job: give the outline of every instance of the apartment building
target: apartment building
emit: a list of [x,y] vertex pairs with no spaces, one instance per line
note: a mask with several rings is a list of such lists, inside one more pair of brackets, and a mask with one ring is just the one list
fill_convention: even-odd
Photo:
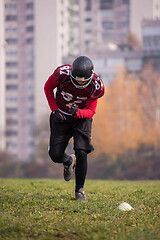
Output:
[[1,151],[5,150],[5,82],[4,78],[5,60],[5,55],[3,49],[5,48],[4,35],[4,30],[3,32],[4,26],[3,18],[4,14],[4,10],[2,6],[3,4],[3,0],[2,0],[0,6],[0,21],[1,25],[0,30],[0,149]]
[[89,52],[93,50],[97,52],[103,50],[103,51],[108,49],[108,43],[112,43],[119,44],[128,42],[128,37],[130,33],[136,36],[140,43],[142,44],[142,32],[141,25],[143,19],[160,19],[160,1],[158,0],[102,0],[78,0],[79,8],[79,40],[80,52],[83,53]]
[[5,58],[4,65],[5,73],[4,71],[5,89],[5,133],[5,143],[7,151],[11,153],[14,157],[21,157],[21,159],[32,156],[33,152],[34,143],[31,134],[31,129],[34,123],[34,32],[33,1],[26,2],[25,0],[19,1],[14,1],[6,0],[3,5],[4,9],[4,44],[5,42],[4,52]]
[[64,55],[68,53],[66,41],[68,41],[66,32],[67,28],[66,13],[65,8],[68,8],[66,1],[50,0],[45,1],[41,0],[2,0],[0,3],[0,55],[0,113],[1,117],[0,124],[0,149],[6,149],[15,159],[24,160],[33,159],[35,142],[32,134],[34,126],[42,120],[45,115],[48,120],[49,109],[44,95],[43,86],[48,77],[56,66],[62,63],[62,52]]
[[128,0],[83,0],[79,1],[80,8],[79,15],[80,21],[79,19],[80,25],[79,27],[80,31],[80,53],[87,52],[92,51],[92,50],[96,51],[108,49],[108,44],[112,42],[113,43],[118,44],[127,42],[128,38],[129,31],[130,25],[130,1]]
[[[143,65],[143,61],[147,60],[147,57],[143,57],[146,51],[146,47],[143,47],[148,41],[147,38],[151,37],[151,31],[154,36],[149,40],[154,44],[153,38],[157,40],[159,33],[158,26],[159,22],[152,24],[155,25],[151,27],[144,25],[144,19],[149,19],[151,20],[160,19],[160,0],[143,0],[141,1],[135,0],[82,0],[79,2],[80,6],[80,43],[80,48],[81,54],[87,53],[87,55],[91,57],[94,63],[96,72],[102,77],[105,83],[108,83],[113,80],[117,68],[121,65],[125,65],[127,70],[131,72],[133,71],[137,72],[141,70]],[[131,33],[136,36],[142,45],[143,52],[142,50],[135,51],[132,49],[127,49],[127,45],[122,52],[118,46],[122,43],[127,43],[130,32]],[[159,61],[157,56],[153,61]],[[146,32],[148,32],[148,36],[146,36]],[[155,31],[157,32],[155,37]],[[156,48],[159,48],[157,44]],[[157,55],[159,54],[157,50]]]
[[141,25],[142,27],[142,21],[145,19],[154,19],[152,20],[160,19],[160,1],[158,0],[130,0],[130,31],[135,34],[141,43],[143,43],[143,37],[142,30]]
[[143,44],[143,59],[144,63],[152,62],[157,68],[159,71],[160,61],[160,18],[158,21],[158,19],[156,20],[143,20],[142,25]]

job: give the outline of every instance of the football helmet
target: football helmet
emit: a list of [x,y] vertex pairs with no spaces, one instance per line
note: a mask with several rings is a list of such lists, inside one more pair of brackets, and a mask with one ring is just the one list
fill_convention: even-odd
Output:
[[80,88],[81,89],[85,88],[89,85],[92,80],[93,76],[93,64],[91,60],[87,57],[85,56],[81,56],[77,58],[76,58],[73,63],[70,71],[70,75],[71,81],[76,88]]

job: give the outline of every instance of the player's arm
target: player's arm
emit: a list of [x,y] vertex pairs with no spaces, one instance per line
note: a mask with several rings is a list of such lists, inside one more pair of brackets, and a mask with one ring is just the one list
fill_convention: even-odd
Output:
[[97,105],[98,98],[101,98],[104,94],[104,85],[102,80],[97,76],[96,77],[94,80],[95,88],[93,93],[90,98],[87,99],[86,106],[84,109],[80,109],[76,107],[77,106],[73,104],[70,110],[73,116],[80,118],[92,118],[95,113]]
[[97,105],[97,103],[98,99],[93,99],[89,98],[86,103],[86,107],[84,109],[80,109],[75,107],[74,104],[72,106],[70,110],[70,111],[72,114],[74,116],[78,118],[92,118],[95,113]]
[[49,105],[52,112],[53,112],[58,109],[55,99],[54,95],[54,91],[53,90],[59,85],[56,82],[55,80],[54,82],[53,73],[48,79],[45,84],[44,87],[45,94]]

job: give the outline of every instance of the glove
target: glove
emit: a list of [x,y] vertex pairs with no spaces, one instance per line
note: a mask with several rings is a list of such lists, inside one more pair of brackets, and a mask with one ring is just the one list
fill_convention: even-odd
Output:
[[58,110],[55,110],[54,114],[54,118],[56,122],[63,122],[65,119],[66,121],[66,119],[65,115]]
[[70,109],[70,113],[74,116],[77,116],[78,109],[76,105],[76,104],[73,103]]

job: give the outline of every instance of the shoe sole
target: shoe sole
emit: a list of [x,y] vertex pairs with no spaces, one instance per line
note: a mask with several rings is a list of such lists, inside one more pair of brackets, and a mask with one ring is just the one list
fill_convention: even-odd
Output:
[[74,170],[76,166],[76,158],[74,154],[69,155],[71,156],[74,162],[72,166],[72,175],[70,179],[65,179],[64,177],[65,181],[70,181],[72,178]]

